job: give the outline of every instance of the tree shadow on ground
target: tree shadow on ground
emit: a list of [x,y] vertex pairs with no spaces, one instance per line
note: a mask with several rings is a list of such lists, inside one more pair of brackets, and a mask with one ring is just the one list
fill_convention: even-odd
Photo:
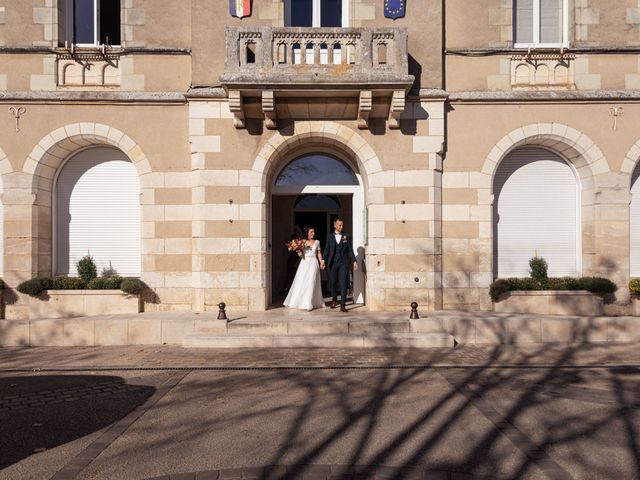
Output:
[[102,429],[121,419],[147,400],[155,391],[154,386],[127,384],[122,377],[99,375],[43,375],[41,376],[21,376],[0,378],[0,423],[3,433],[0,437],[0,470],[5,468],[37,452],[54,448]]

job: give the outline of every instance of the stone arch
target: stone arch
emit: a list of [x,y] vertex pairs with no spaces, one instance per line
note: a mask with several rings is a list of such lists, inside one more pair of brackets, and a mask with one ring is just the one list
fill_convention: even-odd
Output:
[[13,167],[8,157],[2,148],[0,148],[0,176],[14,172],[13,171]]
[[31,236],[33,241],[31,270],[29,275],[51,275],[53,250],[52,224],[54,180],[57,172],[68,158],[81,150],[96,146],[111,146],[122,151],[133,163],[139,176],[142,192],[144,192],[145,176],[151,173],[150,163],[139,145],[121,131],[107,125],[96,123],[76,123],[59,128],[44,136],[33,149],[24,163],[21,174],[27,178],[31,185],[31,196],[30,202],[32,231]]
[[[303,121],[296,123],[291,136],[277,131],[261,149],[254,161],[251,172],[240,172],[240,184],[252,186],[251,203],[262,204],[264,218],[268,218],[271,204],[271,186],[281,168],[297,157],[306,153],[320,152],[332,154],[349,165],[362,181],[361,190],[358,200],[363,211],[366,204],[368,186],[376,183],[376,175],[383,174],[379,159],[371,146],[355,131],[338,123],[326,121]],[[271,300],[271,268],[268,263],[262,274],[263,285],[270,285],[265,289],[267,306]],[[263,243],[268,244],[271,233],[266,225],[260,232],[260,238]],[[362,279],[361,289],[365,284]],[[362,223],[366,221],[363,214]]]
[[[581,231],[579,235],[583,273],[601,273],[592,260],[598,256],[592,232],[596,231],[595,210],[596,198],[599,191],[606,186],[605,179],[611,171],[607,159],[597,145],[583,133],[571,127],[556,123],[536,123],[517,128],[501,139],[486,157],[481,170],[483,183],[486,188],[490,188],[491,204],[496,200],[493,196],[494,179],[500,162],[512,151],[523,146],[538,146],[546,148],[557,154],[574,167],[579,179],[581,199]],[[495,239],[493,226],[495,221],[491,212],[486,231],[490,231],[491,241],[490,251],[487,252],[495,269],[494,258]]]
[[640,160],[640,139],[630,148],[623,161],[620,172],[628,177],[628,186],[631,187],[631,177],[637,165]]
[[55,173],[65,160],[82,148],[107,145],[112,146],[124,152],[135,166],[140,177],[151,172],[150,164],[140,146],[129,137],[121,131],[103,124],[93,123],[76,123],[59,128],[48,134],[39,141],[25,161],[22,172],[33,176],[33,186],[35,191],[42,181],[53,180]]
[[374,150],[357,132],[339,123],[324,121],[305,121],[296,123],[293,135],[283,135],[279,132],[275,133],[262,148],[253,163],[252,171],[261,175],[260,187],[265,194],[268,190],[270,181],[277,167],[308,147],[324,149],[330,152],[340,153],[356,172],[361,173],[365,189],[369,182],[371,176],[382,171],[380,162]]
[[610,168],[607,160],[604,155],[594,142],[581,132],[571,127],[556,123],[536,123],[517,128],[502,138],[493,148],[484,161],[481,172],[493,179],[500,161],[509,153],[515,149],[524,145],[544,146],[557,153],[571,163],[576,169],[582,183],[583,193],[593,189],[601,184],[602,176],[610,172]]

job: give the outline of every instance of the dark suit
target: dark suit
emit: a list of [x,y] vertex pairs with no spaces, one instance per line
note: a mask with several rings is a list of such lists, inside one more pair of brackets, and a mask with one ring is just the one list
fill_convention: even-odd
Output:
[[338,281],[340,286],[341,304],[344,307],[346,303],[347,289],[350,269],[355,260],[350,234],[343,232],[340,243],[336,243],[335,234],[336,233],[332,232],[328,234],[323,256],[329,275],[330,288],[333,302],[337,302],[337,287]]

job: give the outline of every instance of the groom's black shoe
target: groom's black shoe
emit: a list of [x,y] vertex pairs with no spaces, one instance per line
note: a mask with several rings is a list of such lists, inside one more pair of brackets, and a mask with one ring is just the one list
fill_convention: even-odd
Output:
[[348,312],[348,311],[344,305],[341,305],[340,310],[342,312]]
[[332,301],[331,305],[330,303],[330,308],[333,309],[335,309],[337,307],[337,303],[336,301]]

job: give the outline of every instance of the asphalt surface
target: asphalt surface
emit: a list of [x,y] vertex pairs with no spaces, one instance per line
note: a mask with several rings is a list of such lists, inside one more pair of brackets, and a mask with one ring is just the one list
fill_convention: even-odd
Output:
[[119,479],[292,478],[559,479],[640,479],[640,356],[637,345],[591,345],[586,344],[518,347],[465,347],[453,350],[368,350],[359,352],[324,349],[237,351],[192,351],[171,347],[0,349],[0,479]]

